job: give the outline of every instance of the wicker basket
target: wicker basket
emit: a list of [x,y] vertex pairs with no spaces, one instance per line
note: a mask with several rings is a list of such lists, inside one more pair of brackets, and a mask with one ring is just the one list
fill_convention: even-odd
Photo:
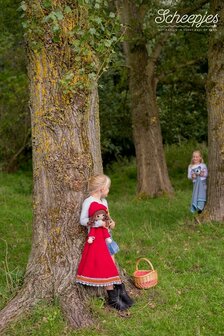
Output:
[[[154,270],[153,266],[150,261],[146,258],[139,258],[136,263],[136,269],[134,273],[133,274],[134,283],[137,288],[146,289],[154,286],[157,285],[158,281],[158,275],[156,270]],[[151,269],[147,270],[140,270],[138,269],[139,263],[140,261],[144,261],[148,263]]]

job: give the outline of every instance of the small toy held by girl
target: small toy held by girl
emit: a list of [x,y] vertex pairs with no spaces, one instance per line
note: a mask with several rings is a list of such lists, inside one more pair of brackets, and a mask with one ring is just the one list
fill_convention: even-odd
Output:
[[200,151],[193,151],[191,163],[188,167],[188,178],[192,180],[193,184],[193,190],[191,206],[191,212],[196,212],[200,213],[203,211],[206,201],[206,193],[207,185],[206,181],[208,174],[208,170],[206,165],[204,162]]
[[[84,200],[82,207],[80,218],[80,223],[88,228],[88,235],[82,254],[81,260],[78,267],[76,278],[76,282],[80,284],[99,287],[103,286],[106,288],[108,295],[108,304],[112,307],[118,310],[126,310],[133,304],[133,300],[129,296],[126,291],[124,284],[121,279],[115,263],[114,254],[118,252],[119,248],[112,238],[110,229],[114,228],[115,224],[113,220],[109,217],[108,204],[106,198],[108,194],[111,183],[110,178],[103,174],[101,175],[93,176],[89,181],[88,189],[89,193],[89,197]],[[99,214],[103,214],[103,217],[99,216]]]

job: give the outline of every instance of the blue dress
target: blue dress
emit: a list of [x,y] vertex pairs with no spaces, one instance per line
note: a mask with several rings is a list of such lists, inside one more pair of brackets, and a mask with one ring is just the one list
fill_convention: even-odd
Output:
[[[201,212],[204,208],[206,203],[206,194],[207,186],[206,179],[208,175],[208,173],[207,166],[203,163],[199,163],[201,164],[190,165],[188,168],[188,178],[192,180],[193,182],[193,189],[191,205],[190,209],[192,213],[199,211]],[[192,174],[196,174],[196,178],[192,178]],[[203,176],[199,176],[201,172],[203,172]]]

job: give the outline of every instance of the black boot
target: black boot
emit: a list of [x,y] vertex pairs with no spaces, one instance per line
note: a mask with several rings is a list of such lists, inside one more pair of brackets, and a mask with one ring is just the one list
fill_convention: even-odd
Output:
[[126,290],[125,287],[124,283],[117,285],[116,283],[115,288],[116,292],[117,290],[118,295],[121,299],[124,303],[125,302],[128,307],[131,307],[133,305],[134,301],[131,299]]
[[108,296],[108,304],[112,307],[118,310],[122,310],[121,311],[128,309],[128,305],[120,298],[117,290],[115,289],[111,290],[107,290]]

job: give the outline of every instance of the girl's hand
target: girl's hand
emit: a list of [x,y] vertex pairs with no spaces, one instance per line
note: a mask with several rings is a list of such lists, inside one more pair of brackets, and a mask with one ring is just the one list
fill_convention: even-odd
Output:
[[194,173],[191,175],[193,180],[194,179],[196,178],[196,174]]
[[200,175],[202,178],[205,174],[205,173],[203,169],[200,173]]
[[114,229],[115,225],[115,223],[111,218],[110,224],[109,222],[109,227],[110,229]]

